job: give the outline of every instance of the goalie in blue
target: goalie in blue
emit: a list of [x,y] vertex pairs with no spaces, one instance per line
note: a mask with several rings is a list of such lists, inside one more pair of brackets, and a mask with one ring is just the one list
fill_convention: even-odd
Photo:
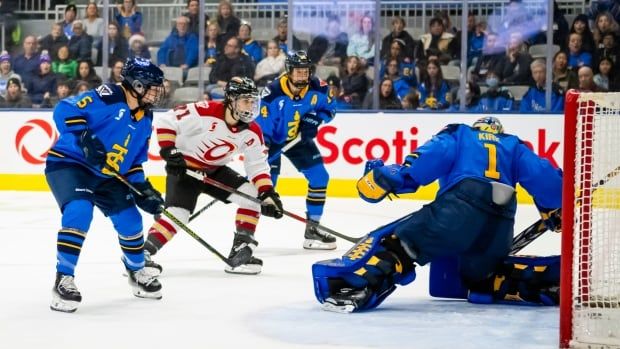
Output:
[[[469,291],[466,295],[469,301],[477,303],[508,302],[519,304],[557,304],[559,293],[559,257],[509,257],[513,235],[514,218],[517,204],[514,187],[518,183],[530,193],[544,218],[561,207],[561,171],[531,151],[518,137],[504,133],[500,121],[493,117],[485,117],[478,120],[471,126],[460,124],[449,125],[413,153],[407,156],[403,165],[397,164],[386,166],[378,159],[367,164],[367,172],[357,183],[358,194],[368,202],[377,203],[390,194],[415,192],[419,187],[439,180],[439,191],[434,201],[418,210],[370,233],[339,259],[318,262],[313,265],[315,294],[325,309],[338,312],[351,312],[371,309],[377,306],[400,285],[408,284],[415,279],[415,264],[422,265],[446,257],[455,257],[458,264],[457,281]],[[559,221],[550,219],[545,222],[553,229],[559,229]]]
[[[49,150],[45,171],[46,179],[62,213],[61,226],[57,236],[57,252],[56,279],[52,292],[51,310],[74,312],[83,298],[74,283],[75,270],[82,247],[93,218],[93,210],[95,206],[111,220],[117,233],[123,255],[122,260],[135,296],[146,298],[161,298],[161,283],[146,271],[145,264],[142,218],[136,206],[151,214],[160,214],[164,200],[145,177],[142,166],[147,159],[147,151],[151,134],[153,113],[150,109],[160,101],[163,95],[163,72],[149,60],[134,58],[127,60],[122,70],[122,82],[118,84],[104,84],[94,89],[60,101],[54,110],[53,117],[60,136],[55,145]],[[127,186],[114,177],[116,171],[123,176],[142,192],[140,196],[132,194]]]

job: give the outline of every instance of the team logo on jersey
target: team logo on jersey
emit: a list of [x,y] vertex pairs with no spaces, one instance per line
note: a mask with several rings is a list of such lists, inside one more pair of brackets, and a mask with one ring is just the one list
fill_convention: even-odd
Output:
[[313,95],[310,103],[312,106],[316,105],[318,101],[318,98],[316,94],[314,95]]
[[280,100],[278,103],[279,110],[281,111],[283,109],[284,105],[284,100]]
[[121,119],[124,115],[124,113],[127,111],[123,108],[121,108],[118,113],[118,116],[114,118],[116,119],[114,120],[118,120],[117,121]]
[[203,142],[203,144],[207,149],[203,154],[203,158],[208,162],[214,162],[226,157],[232,152],[236,149],[236,146],[232,143],[222,139],[218,139],[219,143],[216,143],[216,141],[212,141],[210,145]]
[[262,90],[260,98],[261,97],[262,98],[269,96],[271,93],[270,89],[268,88],[270,87],[266,87]]
[[106,85],[100,85],[100,86],[96,88],[97,93],[102,97],[107,96],[109,96],[113,94],[112,90]]
[[17,131],[15,139],[15,144],[17,152],[24,160],[30,164],[37,165],[44,164],[48,151],[58,138],[58,134],[52,125],[46,121],[41,119],[33,119],[28,121]]

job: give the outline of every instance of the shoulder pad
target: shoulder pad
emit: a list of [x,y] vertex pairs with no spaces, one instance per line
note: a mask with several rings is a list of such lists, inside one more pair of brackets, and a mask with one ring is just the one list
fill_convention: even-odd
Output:
[[445,126],[436,134],[441,134],[445,133],[450,134],[454,133],[459,127],[463,125],[464,124],[449,124]]
[[329,87],[327,83],[323,81],[316,77],[312,77],[310,80],[309,85],[309,89],[312,90],[327,94]]
[[111,84],[102,84],[94,90],[97,96],[106,104],[123,103],[126,101],[125,96],[122,89],[119,85]]

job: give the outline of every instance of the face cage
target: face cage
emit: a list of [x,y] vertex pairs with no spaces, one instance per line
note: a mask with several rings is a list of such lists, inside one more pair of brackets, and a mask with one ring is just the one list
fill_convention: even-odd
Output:
[[[259,113],[259,98],[258,94],[243,94],[238,96],[233,99],[233,112],[237,119],[243,122],[248,124],[255,120]],[[241,110],[239,106],[239,100],[245,98],[252,99],[253,102],[250,110]]]
[[[147,86],[145,90],[144,86],[140,82],[136,80],[132,85],[134,91],[136,92],[138,101],[140,107],[158,107],[162,100],[165,94],[165,89],[164,85],[157,85]],[[147,103],[143,100],[152,87],[155,91],[155,95],[152,102]]]

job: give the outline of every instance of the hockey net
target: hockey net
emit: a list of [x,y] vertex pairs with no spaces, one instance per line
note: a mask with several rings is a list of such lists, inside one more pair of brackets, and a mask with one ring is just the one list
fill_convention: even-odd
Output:
[[565,348],[620,348],[620,93],[582,93],[568,91],[565,104],[563,210],[562,225],[562,269],[560,323],[560,347]]

